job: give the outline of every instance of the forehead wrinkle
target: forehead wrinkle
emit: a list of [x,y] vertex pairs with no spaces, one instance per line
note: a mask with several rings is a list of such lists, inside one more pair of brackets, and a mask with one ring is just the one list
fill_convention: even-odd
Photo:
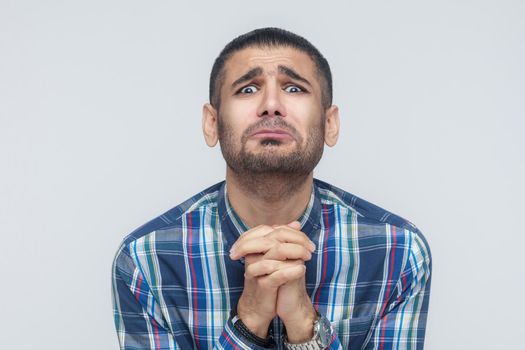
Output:
[[276,55],[269,53],[268,53],[264,55],[252,55],[248,57],[247,61],[258,61],[263,62],[282,61],[293,61],[290,57],[289,55]]
[[274,76],[283,75],[289,77],[293,79],[298,80],[311,85],[310,81],[301,75],[293,68],[285,65],[279,64],[276,69],[272,68],[268,70],[264,69],[263,67],[259,66],[253,68],[249,68],[242,76],[237,79],[232,83],[232,87],[236,86],[243,82],[247,81],[259,76]]
[[[323,75],[315,61],[306,52],[292,48],[284,48],[287,50],[291,50],[292,54],[287,53],[274,55],[277,50],[255,47],[257,48],[250,47],[237,52],[228,58],[220,75],[221,81],[218,91],[223,89],[232,90],[237,86],[225,82],[234,80],[231,78],[227,79],[226,76],[232,74],[231,69],[236,66],[241,67],[247,72],[255,67],[259,67],[263,70],[259,76],[273,76],[286,75],[279,71],[280,66],[292,68],[294,72],[298,73],[307,80],[307,84],[313,89],[319,92],[323,101],[327,99],[325,88],[326,82]],[[312,71],[303,65],[307,62],[312,64]],[[269,70],[263,68],[268,66]],[[239,72],[237,67],[236,71]]]
[[285,47],[286,48],[276,47],[248,47],[232,55],[225,66],[239,65],[244,66],[246,70],[250,70],[254,67],[261,67],[264,71],[264,66],[274,66],[277,71],[269,70],[263,73],[273,75],[278,74],[279,66],[299,68],[297,65],[298,61],[303,61],[303,57],[300,58],[296,56],[303,56],[309,60],[315,67],[315,62],[305,53],[297,49]]

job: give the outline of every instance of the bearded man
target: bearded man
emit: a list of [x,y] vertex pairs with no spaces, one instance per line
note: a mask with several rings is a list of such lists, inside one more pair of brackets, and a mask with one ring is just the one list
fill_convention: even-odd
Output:
[[226,180],[216,184],[140,227],[125,238],[116,255],[113,266],[113,302],[115,323],[121,349],[422,349],[429,301],[431,263],[430,250],[420,231],[408,221],[338,188],[313,178],[313,171],[322,156],[324,145],[335,146],[339,133],[338,107],[332,104],[332,79],[328,62],[312,44],[300,36],[278,28],[263,28],[238,36],[226,46],[215,61],[210,78],[210,102],[203,106],[203,131],[206,143],[212,147],[219,143],[227,165]]

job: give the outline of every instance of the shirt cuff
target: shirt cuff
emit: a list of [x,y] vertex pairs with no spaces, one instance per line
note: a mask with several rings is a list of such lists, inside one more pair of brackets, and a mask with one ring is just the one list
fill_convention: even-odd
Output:
[[259,346],[251,341],[245,337],[235,328],[231,318],[230,318],[226,324],[222,333],[219,340],[219,343],[221,347],[220,349],[243,349],[248,350],[253,349],[257,350],[274,349],[275,347],[273,340],[269,348],[264,348]]

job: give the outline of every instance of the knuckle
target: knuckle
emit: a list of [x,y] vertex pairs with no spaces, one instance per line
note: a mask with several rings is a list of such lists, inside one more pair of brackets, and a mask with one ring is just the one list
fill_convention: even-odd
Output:
[[245,274],[249,276],[253,276],[255,272],[255,267],[252,265],[250,265],[245,268]]
[[257,280],[257,284],[258,288],[263,289],[267,289],[271,287],[271,279],[267,278],[262,278]]
[[282,278],[283,274],[281,271],[279,271],[269,276],[272,277],[268,279],[267,282],[267,287],[272,287],[279,286],[281,283]]
[[278,241],[279,239],[279,235],[274,231],[271,232],[264,236],[266,237],[264,238],[266,238],[273,241]]
[[275,267],[275,262],[272,260],[265,260],[264,262],[264,266],[265,270],[271,270],[275,269],[276,265]]
[[278,246],[274,248],[270,254],[273,259],[278,260],[282,260],[286,259],[285,250],[280,246]]
[[267,244],[269,245],[273,245],[278,241],[276,240],[272,237],[268,235],[267,235],[263,237],[262,236],[262,240]]

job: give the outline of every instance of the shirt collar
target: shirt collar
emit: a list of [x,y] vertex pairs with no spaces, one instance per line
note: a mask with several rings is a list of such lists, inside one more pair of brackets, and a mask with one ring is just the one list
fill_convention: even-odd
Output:
[[[224,181],[220,188],[218,198],[218,212],[222,234],[226,238],[228,251],[241,234],[250,229],[243,221],[234,210],[229,201],[227,195],[227,188],[226,181]],[[301,225],[301,231],[305,233],[311,240],[320,227],[321,211],[321,206],[319,190],[314,180],[310,199],[307,206],[301,216],[297,219]]]

